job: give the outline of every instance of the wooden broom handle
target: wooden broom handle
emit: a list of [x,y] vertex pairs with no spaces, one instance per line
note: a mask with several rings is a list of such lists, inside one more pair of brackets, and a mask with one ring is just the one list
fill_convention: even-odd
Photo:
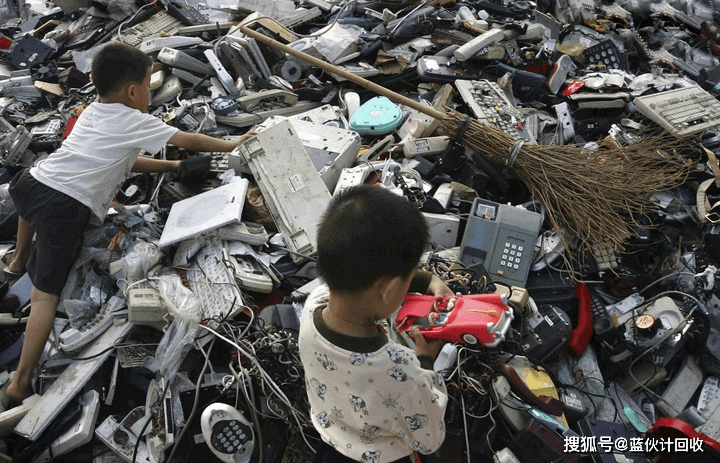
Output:
[[240,26],[239,30],[244,34],[271,47],[293,56],[324,70],[341,77],[377,94],[384,96],[398,104],[404,105],[414,109],[422,113],[437,119],[442,119],[446,118],[446,114],[433,108],[431,108],[370,81],[310,55],[283,44],[269,37],[259,33],[245,26]]

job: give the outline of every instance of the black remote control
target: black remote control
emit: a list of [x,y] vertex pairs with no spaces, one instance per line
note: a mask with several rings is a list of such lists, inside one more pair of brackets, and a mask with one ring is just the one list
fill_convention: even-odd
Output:
[[592,312],[593,330],[595,335],[595,339],[600,342],[606,341],[610,342],[618,336],[619,332],[605,306],[597,295],[591,290]]

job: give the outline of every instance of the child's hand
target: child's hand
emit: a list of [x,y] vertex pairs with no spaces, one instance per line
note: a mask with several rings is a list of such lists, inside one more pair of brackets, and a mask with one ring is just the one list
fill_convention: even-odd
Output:
[[433,274],[427,289],[426,293],[430,295],[434,295],[436,299],[438,298],[442,298],[446,296],[453,296],[455,295],[451,289],[445,284],[445,282],[436,275]]
[[415,343],[415,351],[418,356],[425,355],[431,356],[433,359],[436,358],[443,345],[443,341],[439,340],[426,340],[418,327],[414,326],[410,329],[409,333]]
[[455,295],[450,288],[446,285],[444,281],[437,276],[433,274],[431,278],[430,282],[426,291],[427,294],[435,296],[435,302],[434,307],[436,307],[439,301],[446,297],[451,297]]
[[179,175],[181,181],[186,181],[189,177],[200,176],[206,173],[210,170],[212,157],[208,155],[204,155],[200,156],[195,156],[184,159],[180,162]]
[[244,142],[248,139],[257,134],[256,132],[251,130],[242,135],[238,141],[238,145],[243,143]]

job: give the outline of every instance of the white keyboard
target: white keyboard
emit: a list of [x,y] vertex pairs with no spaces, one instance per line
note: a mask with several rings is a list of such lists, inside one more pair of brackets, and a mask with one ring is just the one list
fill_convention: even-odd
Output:
[[692,86],[635,98],[633,102],[639,112],[667,130],[674,135],[679,137],[693,134],[720,125],[720,102],[710,94],[698,86]]
[[200,301],[203,312],[203,319],[220,319],[231,318],[241,311],[244,305],[244,300],[232,273],[227,266],[223,258],[223,249],[221,241],[216,238],[207,239],[207,244],[193,257],[191,265],[196,264],[185,272],[190,288]]
[[510,102],[497,84],[486,80],[462,80],[458,79],[454,83],[460,95],[479,121],[502,130],[510,135],[516,140],[521,140],[531,143],[536,142],[533,136],[526,130],[524,122],[519,112]]
[[164,11],[160,11],[144,21],[120,31],[120,38],[116,34],[113,38],[114,41],[118,41],[136,47],[148,38],[155,36],[166,35],[174,35],[178,29],[184,26],[182,22],[174,18],[168,13]]

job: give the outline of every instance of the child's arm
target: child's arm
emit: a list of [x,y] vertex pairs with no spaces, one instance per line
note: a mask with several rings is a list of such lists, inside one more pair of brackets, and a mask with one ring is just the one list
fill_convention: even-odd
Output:
[[138,156],[131,170],[136,173],[157,172],[179,172],[181,161],[160,160],[145,156]]
[[[193,151],[218,152],[229,152],[235,149],[238,144],[243,142],[256,133],[251,131],[245,134],[237,141],[227,141],[201,134],[179,131],[167,142],[178,147]],[[157,172],[171,172],[180,173],[182,161],[174,161],[160,160],[145,156],[138,156],[136,161],[131,170],[136,173]]]
[[178,131],[169,141],[169,143],[181,148],[184,148],[190,151],[217,152],[229,152],[235,149],[236,146],[255,134],[254,132],[249,132],[245,134],[237,141],[230,141],[218,139],[204,134],[192,133]]

